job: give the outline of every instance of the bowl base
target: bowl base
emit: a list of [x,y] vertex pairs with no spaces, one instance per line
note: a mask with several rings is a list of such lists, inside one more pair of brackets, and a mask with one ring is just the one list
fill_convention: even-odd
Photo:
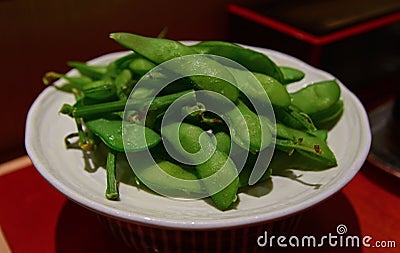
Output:
[[100,221],[113,236],[124,243],[136,252],[153,253],[177,253],[181,252],[202,253],[206,252],[219,253],[229,253],[267,252],[268,245],[261,246],[265,241],[265,236],[278,235],[294,232],[298,226],[301,218],[301,214],[296,214],[285,219],[263,224],[259,224],[251,226],[224,229],[206,230],[180,230],[145,226],[138,224],[126,222],[103,216],[99,216]]

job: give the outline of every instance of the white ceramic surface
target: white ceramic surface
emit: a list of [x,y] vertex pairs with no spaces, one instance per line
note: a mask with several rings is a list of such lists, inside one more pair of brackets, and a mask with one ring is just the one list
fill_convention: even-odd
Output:
[[[295,172],[303,175],[300,179],[306,182],[322,184],[320,188],[316,189],[283,177],[272,177],[273,189],[269,194],[258,197],[243,193],[239,194],[240,201],[235,209],[223,212],[201,200],[181,201],[167,198],[150,193],[129,185],[119,184],[121,201],[109,201],[104,196],[106,178],[104,169],[99,169],[93,173],[85,171],[81,152],[77,150],[67,150],[64,145],[64,137],[68,134],[76,131],[74,123],[69,117],[59,114],[58,111],[63,103],[73,103],[74,99],[70,94],[60,92],[51,87],[46,88],[35,101],[28,114],[26,130],[26,149],[36,168],[47,181],[62,193],[74,201],[96,212],[124,220],[154,226],[170,228],[197,229],[224,228],[271,221],[299,212],[324,200],[345,186],[356,174],[366,159],[370,147],[371,139],[369,124],[366,113],[361,103],[341,82],[342,96],[345,106],[344,114],[338,123],[329,134],[328,143],[336,155],[338,162],[337,167],[321,172]],[[311,82],[335,78],[332,75],[312,67],[295,58],[278,52],[265,49],[252,47],[254,49],[265,53],[279,65],[292,66],[303,70],[306,74],[305,79],[300,82],[290,85],[289,90],[293,91]],[[119,52],[102,56],[91,61],[92,64],[104,64],[128,52]],[[71,70],[70,74],[77,73]]]

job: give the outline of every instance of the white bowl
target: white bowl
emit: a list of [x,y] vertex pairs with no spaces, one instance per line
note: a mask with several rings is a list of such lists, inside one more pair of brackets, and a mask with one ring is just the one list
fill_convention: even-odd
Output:
[[[63,103],[73,103],[74,99],[72,95],[58,91],[51,87],[46,88],[39,96],[33,104],[27,117],[26,136],[26,149],[34,165],[41,175],[52,185],[67,197],[83,206],[112,219],[132,224],[160,229],[175,230],[213,230],[228,229],[236,227],[249,227],[259,224],[264,224],[287,217],[300,212],[326,199],[344,187],[357,173],[366,159],[370,147],[371,139],[370,129],[366,112],[359,100],[341,82],[341,97],[344,102],[344,112],[340,120],[329,134],[328,143],[336,155],[338,166],[328,170],[317,172],[301,172],[303,181],[310,183],[321,184],[320,188],[316,189],[283,177],[272,177],[273,189],[268,195],[254,196],[243,193],[239,194],[240,201],[236,208],[222,212],[202,200],[180,201],[164,197],[144,191],[130,185],[120,184],[120,201],[109,201],[104,196],[106,179],[105,170],[99,169],[92,173],[85,171],[81,152],[77,150],[67,150],[64,145],[64,137],[68,134],[76,131],[74,122],[71,118],[57,113]],[[267,49],[250,47],[267,55],[279,65],[291,66],[303,70],[306,74],[303,81],[288,86],[291,92],[312,82],[336,78],[330,74],[312,67],[305,63],[288,55]],[[88,63],[95,64],[105,64],[129,52],[118,52],[105,55],[92,60]],[[75,70],[68,74],[76,74]]]

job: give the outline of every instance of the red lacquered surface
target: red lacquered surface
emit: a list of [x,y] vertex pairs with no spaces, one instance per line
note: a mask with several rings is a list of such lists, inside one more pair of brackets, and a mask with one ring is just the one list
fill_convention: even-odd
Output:
[[308,32],[261,14],[237,4],[231,4],[227,6],[229,12],[268,27],[272,28],[276,30],[312,44],[318,46],[327,44],[353,36],[358,34],[367,32],[380,27],[395,23],[400,21],[400,12],[393,13],[357,24],[344,29],[320,36],[317,36]]
[[[34,252],[44,253],[49,252],[134,252],[110,235],[99,221],[96,215],[82,207],[67,199],[51,186],[38,174],[33,166],[28,166],[19,170],[0,176],[0,225],[12,251],[17,253]],[[371,245],[377,240],[396,241],[397,248],[330,247],[327,243],[324,248],[281,248],[276,246],[272,249],[267,246],[262,249],[266,252],[400,252],[400,214],[400,180],[366,163],[353,180],[341,191],[329,199],[304,213],[303,217],[295,234],[286,234],[287,237],[294,235],[306,235],[318,238],[329,233],[336,235],[336,227],[340,224],[346,225],[347,229],[346,235],[372,236]],[[256,244],[257,238],[247,238]]]
[[[258,11],[241,5],[232,3],[228,5],[227,9],[229,13],[242,18],[292,37],[298,40],[311,44],[310,63],[316,66],[319,66],[320,62],[322,47],[332,43],[346,39],[354,36],[372,31],[372,30],[394,24],[400,21],[400,12],[398,11],[398,7],[393,8],[393,12],[389,12],[384,15],[379,15],[374,18],[368,18],[363,21],[358,22],[354,24],[350,24],[346,27],[337,30],[329,31],[325,34],[317,35],[298,27],[293,24],[289,24],[275,18],[265,15]],[[314,23],[320,24],[327,21],[317,19]],[[299,16],[309,15],[304,13]],[[352,4],[347,7],[352,8]],[[310,10],[310,12],[318,10]],[[351,16],[346,18],[351,19]]]

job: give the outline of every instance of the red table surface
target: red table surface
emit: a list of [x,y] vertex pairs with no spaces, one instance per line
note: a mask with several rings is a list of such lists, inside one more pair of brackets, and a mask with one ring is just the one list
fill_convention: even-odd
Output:
[[[55,252],[59,253],[66,252],[134,252],[114,238],[105,230],[95,214],[67,199],[44,180],[38,173],[32,165],[14,172],[0,176],[0,224],[11,249],[14,253],[37,252]],[[298,229],[295,235],[306,235],[321,236],[329,233],[336,234],[336,227],[340,224],[347,225],[347,235],[371,236],[373,240],[369,242],[373,244],[376,240],[396,241],[396,248],[368,248],[364,247],[356,248],[349,247],[301,248],[279,248],[271,249],[265,248],[265,252],[400,252],[400,180],[366,163],[353,180],[342,190],[327,200],[304,213]]]

